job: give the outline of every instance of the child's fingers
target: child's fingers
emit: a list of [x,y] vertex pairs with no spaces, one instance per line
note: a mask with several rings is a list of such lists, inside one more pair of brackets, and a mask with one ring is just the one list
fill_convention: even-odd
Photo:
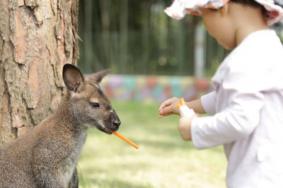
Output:
[[166,107],[170,106],[175,103],[176,100],[179,100],[175,97],[168,99],[161,103],[160,108],[159,106],[159,111]]
[[160,105],[159,110],[160,111],[161,111],[165,108],[167,108],[172,104],[166,103],[164,103]]
[[170,104],[169,100],[165,100],[167,101],[162,102],[159,108],[159,111],[169,105],[170,105]]
[[165,107],[159,110],[159,114],[162,116],[166,116],[172,114],[173,114],[173,112],[171,106],[166,106],[168,107]]

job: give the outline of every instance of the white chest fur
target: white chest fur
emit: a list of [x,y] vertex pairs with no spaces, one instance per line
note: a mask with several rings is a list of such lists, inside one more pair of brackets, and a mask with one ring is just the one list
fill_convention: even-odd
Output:
[[63,184],[65,188],[67,188],[70,181],[74,172],[76,165],[74,165],[74,161],[71,159],[67,159],[62,163],[64,163],[62,168],[58,169],[59,170],[58,175],[59,173],[59,181],[62,182],[62,186]]
[[84,133],[80,135],[80,136],[77,140],[75,149],[72,152],[67,158],[62,161],[61,162],[60,167],[58,170],[59,177],[59,181],[67,188],[70,181],[73,175],[80,153],[86,138],[86,133]]

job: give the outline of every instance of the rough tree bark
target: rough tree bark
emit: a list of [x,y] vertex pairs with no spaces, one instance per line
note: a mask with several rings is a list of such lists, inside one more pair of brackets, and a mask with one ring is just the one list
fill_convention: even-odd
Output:
[[67,63],[75,64],[78,56],[77,34],[78,0],[0,0],[0,144],[7,142],[26,132],[32,127],[37,124],[54,110],[57,106],[61,98],[63,91],[63,83],[61,79],[61,74],[62,66]]

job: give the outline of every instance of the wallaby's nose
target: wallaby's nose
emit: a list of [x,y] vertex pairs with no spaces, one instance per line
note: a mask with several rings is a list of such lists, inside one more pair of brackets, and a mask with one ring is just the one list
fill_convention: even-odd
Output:
[[120,120],[115,120],[114,122],[113,120],[113,125],[117,127],[119,127],[121,123]]
[[120,126],[121,122],[119,118],[115,112],[114,111],[111,115],[111,120],[112,124],[111,125],[111,129],[115,131],[118,130],[119,126]]

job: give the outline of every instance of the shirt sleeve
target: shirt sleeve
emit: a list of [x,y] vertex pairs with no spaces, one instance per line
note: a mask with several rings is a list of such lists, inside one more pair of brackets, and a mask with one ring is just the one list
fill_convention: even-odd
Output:
[[[259,123],[260,119],[260,112],[263,105],[263,99],[264,97],[261,91],[265,89],[266,83],[262,77],[263,72],[250,73],[245,71],[241,72],[236,70],[235,72],[231,72],[226,76],[221,85],[218,98],[222,104],[222,110],[214,115],[205,117],[198,117],[193,119],[191,125],[192,141],[194,146],[198,148],[207,148],[228,143],[245,138],[252,133]],[[213,100],[215,93],[210,96],[207,96],[202,100],[204,105],[205,110],[213,112],[212,103],[206,101]]]
[[201,98],[201,102],[202,106],[204,109],[206,113],[211,114],[215,114],[215,100],[216,102],[215,97],[216,95],[215,91],[213,91],[207,94],[202,96]]

